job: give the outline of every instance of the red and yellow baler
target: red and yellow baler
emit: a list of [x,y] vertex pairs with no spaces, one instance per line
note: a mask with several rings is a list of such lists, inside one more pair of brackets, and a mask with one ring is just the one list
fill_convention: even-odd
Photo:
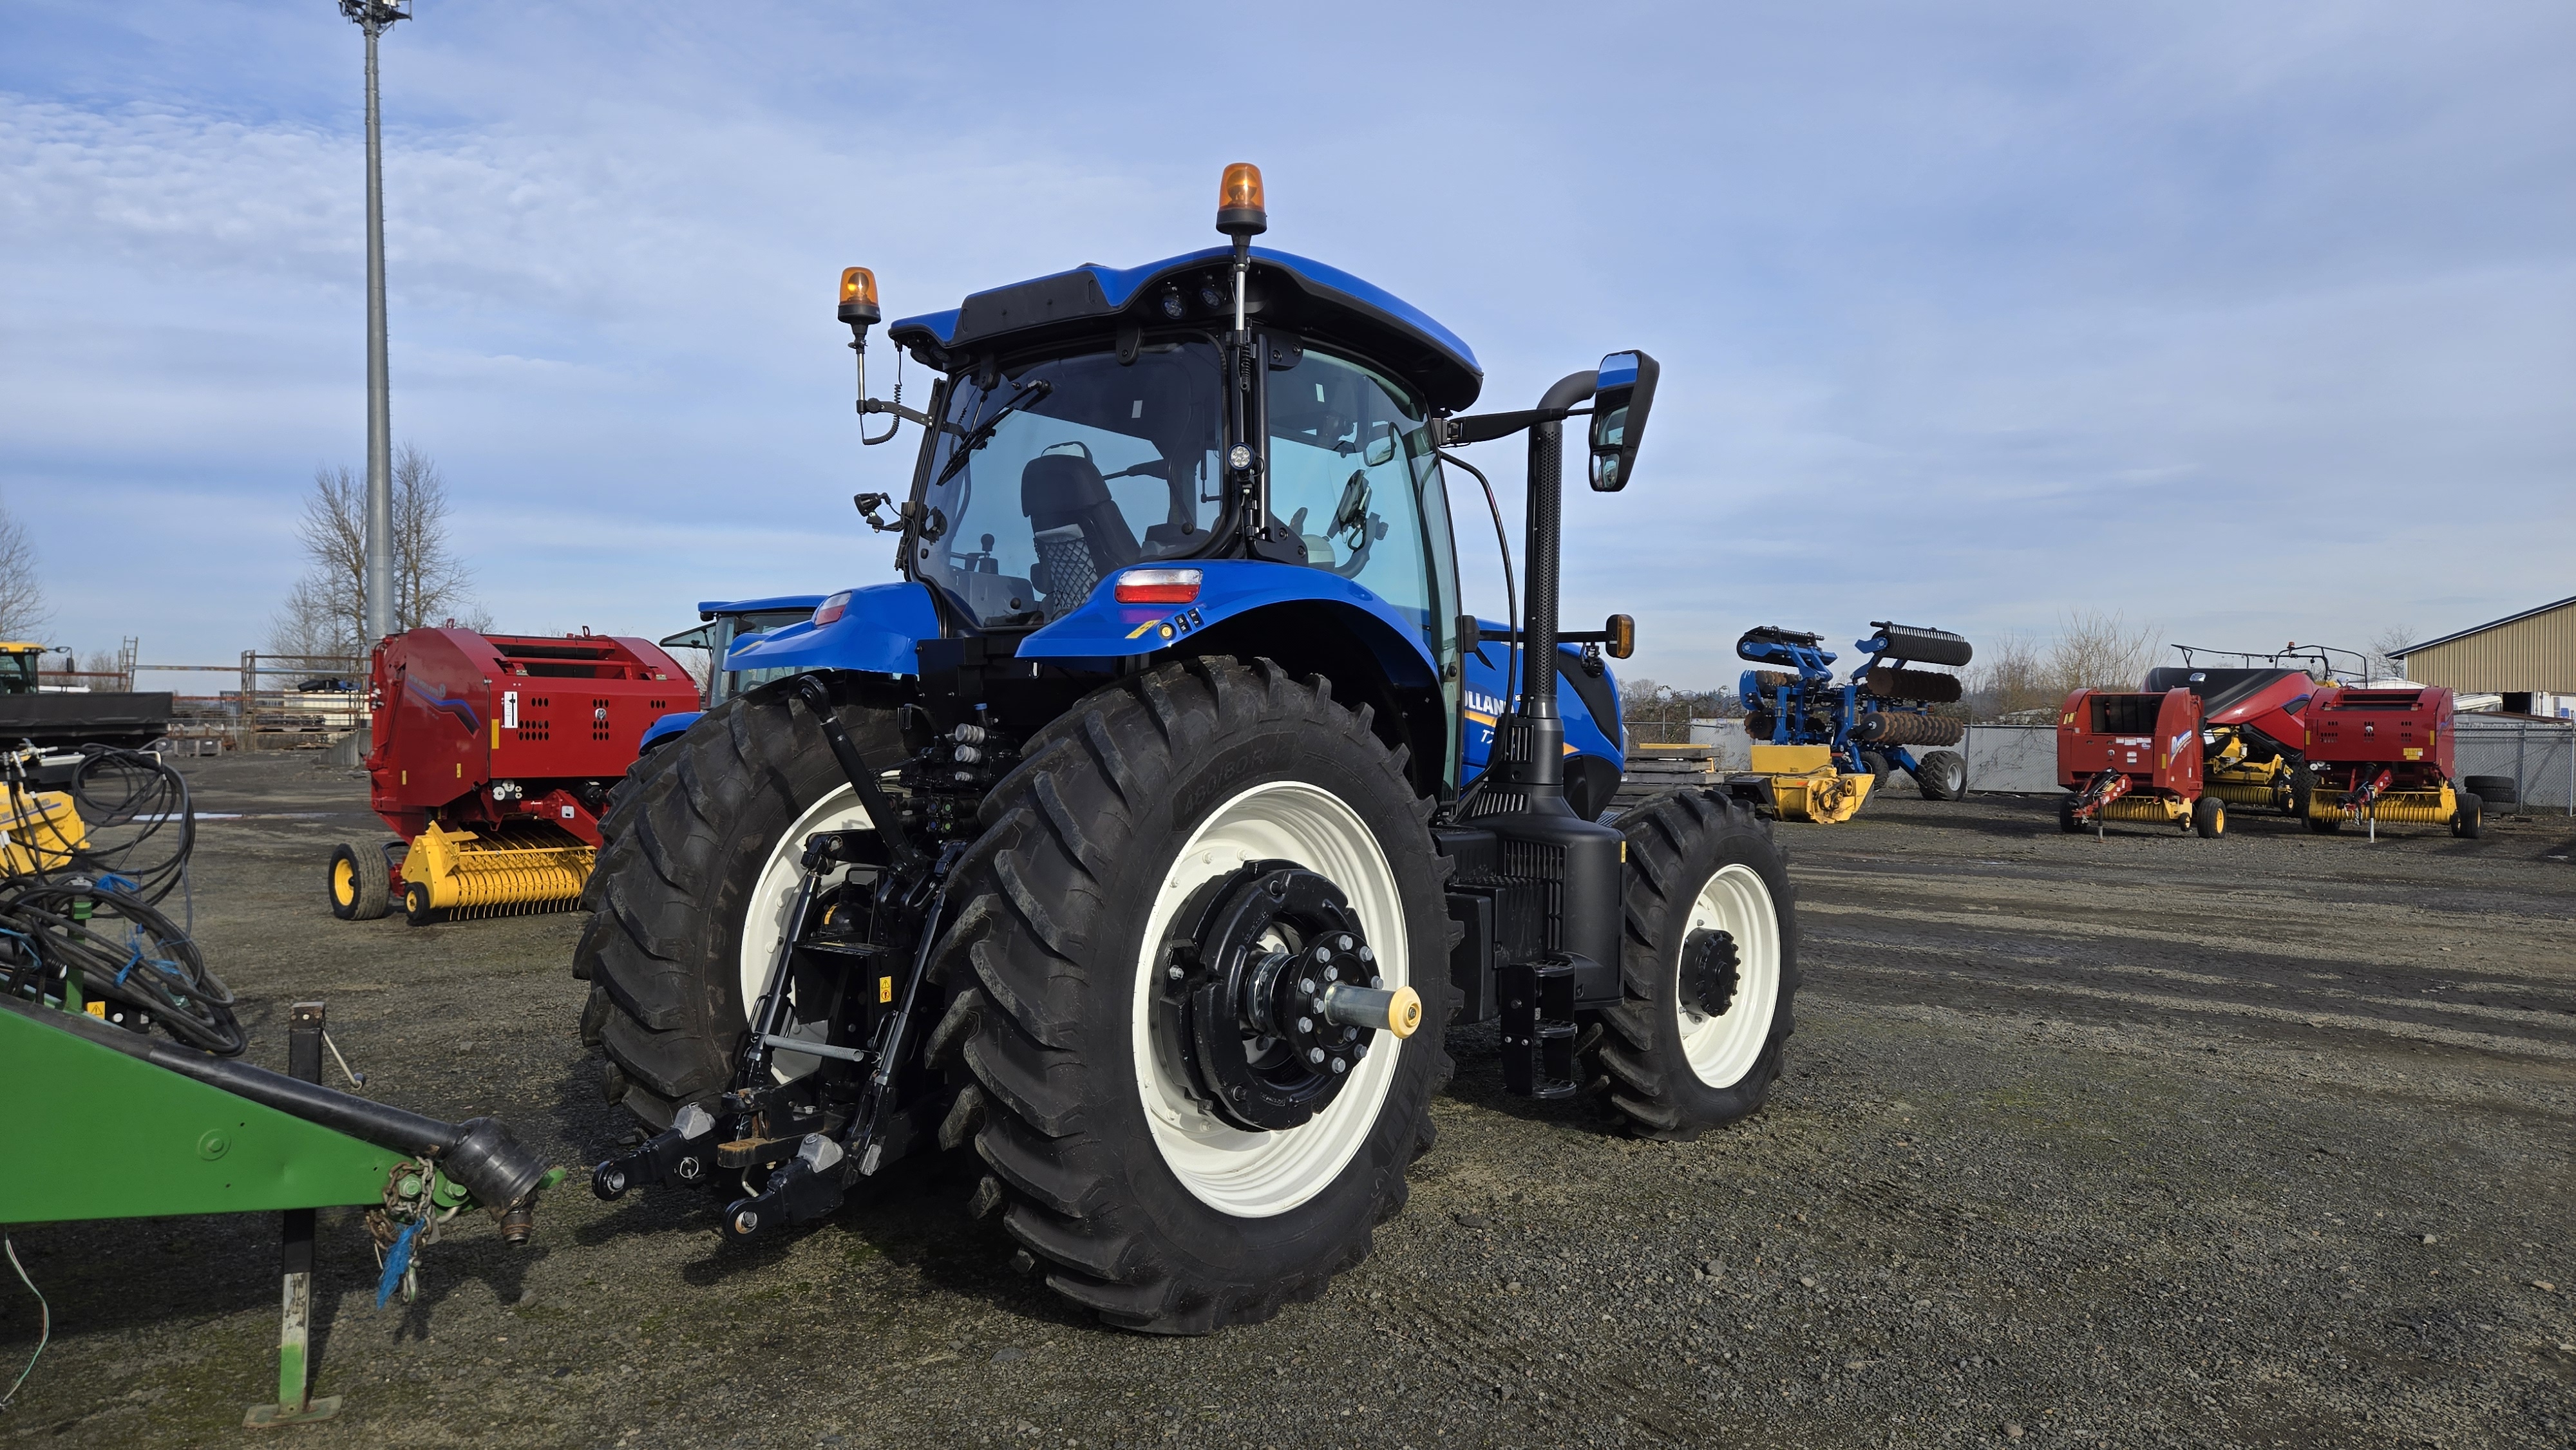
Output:
[[2071,833],[2117,820],[2175,825],[2206,837],[2220,836],[2225,828],[2225,802],[2204,790],[2201,700],[2187,687],[2156,692],[2073,691],[2062,704],[2057,735],[2058,782],[2069,794],[2059,802],[2060,829]]
[[592,865],[607,795],[635,758],[644,729],[665,713],[698,708],[698,692],[690,673],[646,639],[624,637],[487,635],[459,628],[423,628],[388,638],[373,654],[369,696],[374,741],[367,757],[371,807],[409,847],[344,843],[333,852],[328,881],[332,912],[345,920],[381,917],[398,901],[412,923],[570,908],[577,902]]

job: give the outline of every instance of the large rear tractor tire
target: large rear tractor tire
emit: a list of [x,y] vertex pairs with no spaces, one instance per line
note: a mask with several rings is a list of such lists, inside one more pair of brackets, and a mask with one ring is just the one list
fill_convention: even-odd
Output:
[[1600,1060],[1612,1079],[1611,1101],[1636,1135],[1679,1142],[1756,1111],[1766,1099],[1794,1026],[1792,1004],[1798,982],[1793,890],[1786,876],[1785,854],[1748,806],[1702,791],[1682,791],[1649,801],[1616,822],[1628,841],[1621,966],[1624,1001],[1607,1011]]
[[[747,1030],[748,1005],[757,996],[799,884],[801,842],[817,830],[866,829],[867,820],[812,715],[781,681],[728,701],[653,755],[653,767],[622,783],[582,904],[594,913],[576,950],[575,972],[594,984],[581,1031],[607,1053],[602,1092],[659,1128],[685,1103],[708,1101],[728,1085]],[[832,676],[836,713],[866,762],[880,769],[898,764],[902,753],[892,703],[857,676]]]
[[1954,751],[1936,750],[1927,753],[1920,759],[1915,774],[1920,794],[1924,799],[1939,801],[1957,801],[1964,798],[1965,767],[1963,757]]
[[[1336,704],[1325,680],[1293,678],[1271,662],[1207,658],[1175,664],[1098,692],[1039,733],[982,807],[988,830],[957,869],[962,908],[938,961],[959,1013],[975,1013],[962,1058],[975,1077],[950,1122],[980,1116],[974,1146],[990,1171],[976,1198],[1042,1266],[1049,1286],[1114,1326],[1159,1333],[1200,1333],[1270,1318],[1285,1303],[1311,1299],[1371,1251],[1373,1227],[1403,1206],[1407,1165],[1432,1142],[1428,1102],[1452,1071],[1441,1033],[1454,1011],[1444,877],[1404,760],[1370,730],[1370,711]],[[1285,865],[1331,884],[1387,990],[1408,986],[1421,997],[1421,1031],[1401,1041],[1380,1030],[1364,1052],[1317,1061],[1253,1032],[1211,1008],[1218,979],[1221,960],[1290,962],[1285,982],[1336,936],[1310,933],[1304,918],[1234,914]],[[1208,1085],[1220,1058],[1319,1097],[1304,1120],[1251,1128],[1216,1111]]]

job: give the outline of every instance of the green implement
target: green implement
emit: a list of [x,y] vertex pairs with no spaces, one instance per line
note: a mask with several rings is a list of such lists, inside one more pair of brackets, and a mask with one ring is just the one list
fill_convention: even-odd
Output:
[[80,1014],[56,1012],[0,999],[0,1097],[14,1109],[0,1119],[0,1224],[377,1204],[393,1169],[407,1157],[171,1070],[102,1037],[112,1033],[142,1046],[145,1038]]

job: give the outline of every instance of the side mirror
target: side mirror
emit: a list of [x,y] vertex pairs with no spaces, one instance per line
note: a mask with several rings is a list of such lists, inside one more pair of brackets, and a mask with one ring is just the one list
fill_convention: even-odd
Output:
[[1615,492],[1624,488],[1631,479],[1636,455],[1660,371],[1656,361],[1641,351],[1614,353],[1601,360],[1594,396],[1590,435],[1590,485],[1595,492]]
[[1369,467],[1380,467],[1392,462],[1397,452],[1397,427],[1392,421],[1380,421],[1369,425],[1367,438],[1363,453],[1364,463]]

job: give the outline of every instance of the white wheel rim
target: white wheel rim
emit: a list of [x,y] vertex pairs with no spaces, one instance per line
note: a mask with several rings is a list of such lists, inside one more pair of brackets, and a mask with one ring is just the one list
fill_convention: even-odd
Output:
[[1303,1125],[1283,1131],[1255,1132],[1233,1127],[1196,1104],[1181,1083],[1165,1077],[1150,1036],[1155,972],[1173,916],[1201,885],[1255,860],[1285,860],[1326,877],[1344,892],[1389,988],[1410,983],[1401,895],[1383,853],[1365,823],[1342,800],[1309,783],[1282,781],[1255,786],[1218,807],[1177,851],[1151,906],[1134,971],[1131,1046],[1138,1090],[1156,1148],[1177,1179],[1199,1200],[1233,1217],[1262,1218],[1294,1210],[1332,1183],[1358,1152],[1377,1120],[1396,1075],[1404,1043],[1382,1032],[1330,1104]]
[[[845,784],[828,793],[804,813],[775,843],[748,896],[738,955],[741,997],[747,1025],[756,1008],[802,882],[801,856],[804,841],[815,832],[874,829],[853,788]],[[805,1075],[820,1066],[820,1059],[808,1054],[783,1052],[774,1060],[773,1071],[782,1082]],[[822,1040],[828,1035],[828,1023],[792,1023],[783,1035]]]
[[1737,949],[1739,981],[1726,1012],[1712,1017],[1699,1012],[1694,984],[1679,982],[1679,953],[1675,965],[1680,1039],[1694,1075],[1710,1087],[1733,1088],[1752,1070],[1767,1041],[1776,1010],[1780,979],[1780,932],[1776,910],[1762,877],[1748,866],[1730,863],[1712,875],[1693,902],[1681,940],[1702,929],[1727,932]]

